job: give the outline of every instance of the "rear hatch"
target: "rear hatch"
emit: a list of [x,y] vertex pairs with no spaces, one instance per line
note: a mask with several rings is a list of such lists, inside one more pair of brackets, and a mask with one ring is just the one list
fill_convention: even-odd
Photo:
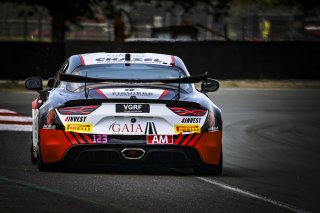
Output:
[[205,124],[208,111],[202,108],[199,104],[190,102],[147,99],[89,99],[87,100],[80,100],[67,102],[65,106],[58,108],[57,113],[59,118],[65,127],[65,131],[94,134],[121,135],[174,135],[181,134],[200,133],[202,128]]

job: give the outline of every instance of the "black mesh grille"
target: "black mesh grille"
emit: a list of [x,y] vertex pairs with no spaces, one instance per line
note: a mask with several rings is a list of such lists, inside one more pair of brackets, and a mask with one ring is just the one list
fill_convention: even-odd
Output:
[[[197,165],[201,163],[201,161],[198,152],[194,149],[190,147],[164,146],[133,146],[125,145],[127,146],[93,145],[79,145],[71,148],[67,153],[64,159],[66,161],[78,164],[86,164],[109,165],[123,165],[127,164],[130,165],[137,164],[135,165],[158,166],[162,166],[185,167]],[[131,160],[127,159],[122,156],[121,151],[126,148],[141,148],[145,150],[145,154],[142,159],[135,160]]]

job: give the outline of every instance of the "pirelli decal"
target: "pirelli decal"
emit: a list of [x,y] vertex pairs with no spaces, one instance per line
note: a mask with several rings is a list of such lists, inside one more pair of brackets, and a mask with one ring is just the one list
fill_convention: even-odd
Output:
[[174,131],[176,134],[187,133],[201,133],[201,129],[200,124],[176,124],[178,125],[174,125]]
[[73,132],[88,133],[92,132],[93,125],[92,124],[78,123],[71,123],[67,122],[65,125],[65,131],[68,132]]

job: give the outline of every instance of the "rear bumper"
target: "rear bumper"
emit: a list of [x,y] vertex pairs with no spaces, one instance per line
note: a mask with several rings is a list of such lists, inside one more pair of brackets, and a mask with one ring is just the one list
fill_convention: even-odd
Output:
[[[133,140],[115,139],[111,140],[106,144],[95,144],[86,134],[65,132],[61,130],[40,129],[40,146],[42,159],[44,163],[55,163],[64,160],[70,160],[74,162],[101,164],[138,164],[161,165],[184,166],[189,166],[198,165],[202,163],[214,165],[218,165],[219,163],[222,144],[222,131],[201,133],[201,134],[178,135],[174,136],[173,144],[147,145],[147,141],[146,136],[133,136]],[[141,148],[145,151],[145,155],[140,160],[129,160],[124,158],[121,154],[121,150],[132,147]],[[130,138],[131,136],[124,137]]]
[[[124,145],[106,145],[102,146],[92,145],[83,145],[81,146],[75,146],[70,149],[65,156],[64,160],[75,164],[86,165],[105,165],[112,166],[121,164],[122,165],[129,165],[160,166],[185,167],[189,167],[201,164],[201,160],[196,150],[192,148],[188,147],[174,147],[152,146],[142,145],[138,147],[142,149],[146,152],[141,159],[131,160],[124,157],[120,152],[124,149]],[[135,147],[131,145],[129,146],[125,146],[126,148]]]

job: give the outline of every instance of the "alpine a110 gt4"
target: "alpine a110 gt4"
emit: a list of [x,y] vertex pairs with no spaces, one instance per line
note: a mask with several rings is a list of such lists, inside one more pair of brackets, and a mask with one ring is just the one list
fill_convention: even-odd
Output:
[[[33,131],[33,137],[31,147],[31,160],[41,170],[47,170],[51,164],[68,162],[68,165],[98,165],[104,167],[133,165],[144,166],[186,167],[193,168],[198,173],[220,174],[222,170],[222,122],[220,109],[207,97],[206,93],[216,91],[219,87],[218,81],[208,78],[207,74],[194,76],[190,75],[181,59],[176,56],[148,53],[106,53],[102,52],[70,56],[62,65],[54,77],[49,79],[47,85],[49,89],[43,89],[43,83],[41,77],[31,77],[26,80],[25,85],[27,89],[38,91],[39,95],[32,103]],[[201,89],[197,90],[194,83],[201,83]]]

